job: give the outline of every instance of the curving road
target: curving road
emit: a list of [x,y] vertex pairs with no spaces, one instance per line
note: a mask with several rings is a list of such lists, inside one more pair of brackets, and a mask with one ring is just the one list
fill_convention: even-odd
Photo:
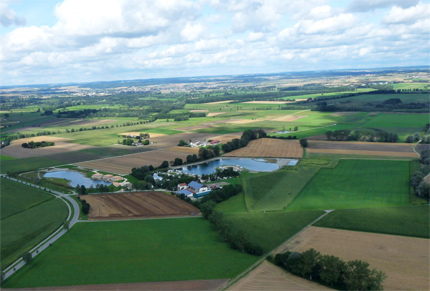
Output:
[[[77,202],[68,195],[58,192],[59,191],[50,190],[50,193],[54,195],[58,198],[64,201],[68,207],[69,213],[67,220],[70,221],[69,228],[71,228],[78,220],[80,208]],[[31,248],[30,252],[33,258],[41,252],[47,248],[58,239],[68,231],[61,225],[56,231],[43,241],[32,249]],[[10,276],[20,269],[21,267],[25,265],[25,262],[20,258],[3,271],[4,275],[4,280]],[[44,190],[46,188],[30,183],[26,182],[13,178],[9,177],[4,174],[0,174],[1,177],[14,181],[19,182],[32,187]],[[73,210],[73,212],[70,206],[71,203]]]

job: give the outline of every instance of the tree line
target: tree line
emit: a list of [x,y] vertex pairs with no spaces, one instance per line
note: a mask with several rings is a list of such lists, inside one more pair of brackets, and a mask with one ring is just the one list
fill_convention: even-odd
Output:
[[283,253],[277,254],[274,259],[275,264],[294,274],[332,287],[341,290],[383,290],[383,280],[387,277],[384,273],[376,269],[369,269],[369,263],[359,260],[345,262],[336,256],[330,255],[322,255],[314,249],[310,249],[301,253],[288,251]]
[[24,148],[28,148],[32,149],[42,147],[55,146],[55,143],[53,142],[46,142],[44,141],[38,142],[31,141],[27,143],[22,143],[22,147]]
[[242,148],[248,145],[250,141],[266,137],[267,133],[262,129],[256,129],[252,130],[247,130],[243,132],[241,138],[239,139],[233,139],[233,140],[222,145],[222,150],[226,153],[233,151],[237,149]]
[[389,142],[394,143],[398,141],[399,139],[398,135],[394,133],[389,133],[385,131],[361,130],[356,130],[352,131],[352,130],[343,129],[343,130],[328,131],[325,133],[327,140],[346,141],[357,141],[380,142]]
[[413,175],[410,181],[410,184],[413,188],[416,195],[429,201],[430,197],[430,188],[429,184],[425,181],[424,182],[424,178],[430,174],[430,150],[427,150],[420,153],[420,160],[421,166]]

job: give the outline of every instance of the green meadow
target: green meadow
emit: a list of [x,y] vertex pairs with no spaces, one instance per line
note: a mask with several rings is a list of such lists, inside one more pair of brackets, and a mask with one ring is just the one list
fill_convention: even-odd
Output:
[[185,218],[183,219],[170,219],[80,223],[76,225],[47,251],[36,257],[33,262],[5,283],[3,287],[24,288],[42,286],[54,286],[143,282],[233,278],[259,258],[232,250],[227,244],[220,241],[216,233],[209,228],[209,223],[201,218]]
[[340,160],[338,165],[333,169],[321,169],[287,208],[288,211],[341,209],[356,208],[383,207],[409,205],[409,161],[373,160]]

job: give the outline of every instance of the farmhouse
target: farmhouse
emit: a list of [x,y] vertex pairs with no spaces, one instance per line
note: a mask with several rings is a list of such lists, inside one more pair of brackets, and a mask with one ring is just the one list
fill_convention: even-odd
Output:
[[193,147],[203,147],[207,146],[207,144],[206,140],[197,140],[197,139],[193,141],[190,141],[190,146]]
[[218,140],[214,140],[209,143],[211,145],[216,145],[220,144],[220,141]]
[[181,183],[177,185],[178,192],[179,191],[184,189],[188,189],[188,185],[185,183]]
[[179,191],[178,190],[177,194],[183,194],[187,197],[190,197],[194,195],[194,193],[188,190],[184,189]]
[[200,193],[208,191],[210,191],[208,187],[202,184],[198,183],[194,181],[193,181],[188,184],[188,189],[196,193]]
[[103,178],[103,174],[95,173],[97,174],[93,174],[91,178],[91,179],[96,180],[101,180]]

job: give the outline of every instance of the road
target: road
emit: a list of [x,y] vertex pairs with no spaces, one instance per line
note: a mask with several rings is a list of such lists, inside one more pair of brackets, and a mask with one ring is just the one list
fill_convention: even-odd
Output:
[[[69,210],[69,214],[67,220],[70,221],[69,228],[71,228],[74,224],[78,222],[80,208],[77,202],[68,195],[53,190],[49,190],[51,194],[55,195],[59,199],[63,200],[67,205]],[[47,238],[39,244],[29,251],[33,258],[47,248],[58,239],[67,232],[62,226],[59,228]],[[4,273],[4,280],[10,276],[20,269],[21,267],[25,265],[25,262],[20,258],[3,271]],[[30,183],[26,182],[13,178],[6,176],[8,175],[1,174],[0,176],[7,179],[22,183],[29,186],[40,189],[44,190],[46,188]],[[73,212],[70,206],[71,203],[73,210]]]

